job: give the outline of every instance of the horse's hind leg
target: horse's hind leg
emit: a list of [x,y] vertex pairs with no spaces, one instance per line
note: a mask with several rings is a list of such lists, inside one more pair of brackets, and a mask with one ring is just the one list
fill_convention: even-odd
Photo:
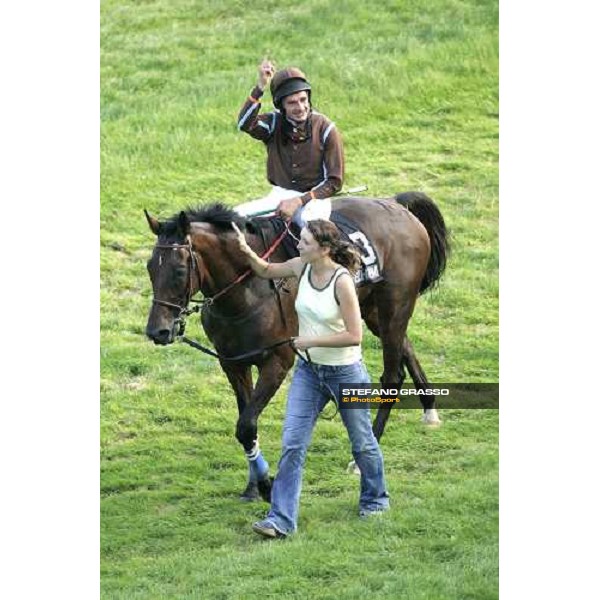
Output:
[[[362,312],[362,316],[368,328],[376,337],[381,338],[381,336],[377,306],[370,297],[369,302],[365,302],[363,307],[361,305]],[[404,368],[405,364],[402,356],[401,359],[398,371],[398,382],[404,382],[406,375],[406,373]],[[379,382],[384,383],[383,373]],[[410,350],[412,351],[412,348],[409,343]],[[408,341],[407,336],[404,340]],[[404,351],[404,344],[402,347]]]
[[[405,375],[403,364],[403,344],[409,320],[413,310],[416,298],[416,291],[413,295],[403,286],[384,283],[379,285],[376,292],[379,336],[383,346],[383,359],[384,369],[381,379],[382,385],[394,384],[401,388]],[[373,426],[373,431],[377,440],[381,440],[391,409],[391,405],[382,405],[378,410]]]
[[[406,335],[402,347],[402,356],[398,374],[398,382],[403,383],[406,377],[405,366],[409,374],[417,389],[429,389],[430,385],[424,372],[417,358],[412,345]],[[435,407],[435,400],[433,396],[420,396],[424,411],[422,420],[426,425],[433,426],[441,425],[441,421]],[[367,302],[363,308],[363,317],[368,328],[376,337],[380,337],[380,331],[377,307],[373,302]],[[383,376],[380,381],[383,382]]]
[[[392,382],[402,384],[406,375],[404,368],[402,351],[404,347],[400,342],[399,333],[402,329],[401,320],[406,319],[403,330],[405,332],[412,308],[408,311],[399,311],[392,296],[399,295],[400,289],[389,286],[385,289],[381,285],[376,292],[370,296],[361,304],[362,316],[369,330],[382,341],[384,358],[384,372],[379,379],[382,385]],[[374,433],[378,441],[382,437],[392,406],[381,405],[378,410],[373,426]],[[352,460],[348,467],[348,471],[356,471]],[[384,318],[380,318],[380,307]],[[386,301],[387,295],[391,298]]]
[[[403,363],[407,368],[416,388],[419,389],[430,389],[431,387],[423,370],[417,358],[411,343],[406,336],[403,345]],[[424,411],[422,418],[423,423],[430,426],[438,426],[442,423],[435,407],[435,396],[420,395]]]

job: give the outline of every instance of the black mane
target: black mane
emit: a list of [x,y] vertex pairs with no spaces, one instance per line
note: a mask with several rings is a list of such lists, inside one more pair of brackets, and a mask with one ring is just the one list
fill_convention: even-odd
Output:
[[[231,229],[231,222],[235,222],[243,231],[246,222],[245,218],[223,203],[214,203],[209,205],[201,205],[186,208],[184,212],[190,222],[202,222],[209,223],[220,229]],[[177,213],[162,224],[162,231],[167,234],[176,232],[178,226],[180,213]]]

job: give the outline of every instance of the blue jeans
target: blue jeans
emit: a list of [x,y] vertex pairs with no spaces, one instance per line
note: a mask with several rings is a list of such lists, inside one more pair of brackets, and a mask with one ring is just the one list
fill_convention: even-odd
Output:
[[[271,495],[271,507],[266,520],[282,533],[289,534],[296,530],[302,481],[302,471],[314,427],[318,416],[328,400],[327,393],[319,380],[327,382],[337,396],[339,383],[370,383],[370,378],[362,361],[346,366],[309,365],[303,361],[298,361],[288,394],[286,412],[283,431],[282,452]],[[340,415],[349,435],[353,456],[361,472],[359,509],[384,510],[389,507],[389,497],[386,490],[382,452],[372,432],[369,408],[345,408],[340,406]]]

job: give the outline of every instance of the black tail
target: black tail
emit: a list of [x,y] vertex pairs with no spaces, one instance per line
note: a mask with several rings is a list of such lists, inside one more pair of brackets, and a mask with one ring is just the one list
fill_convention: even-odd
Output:
[[418,218],[425,227],[429,235],[431,248],[431,253],[427,269],[420,288],[421,294],[438,282],[445,269],[447,259],[450,253],[450,246],[449,235],[442,215],[435,203],[426,195],[420,192],[407,192],[396,195],[396,201],[407,208],[412,214]]

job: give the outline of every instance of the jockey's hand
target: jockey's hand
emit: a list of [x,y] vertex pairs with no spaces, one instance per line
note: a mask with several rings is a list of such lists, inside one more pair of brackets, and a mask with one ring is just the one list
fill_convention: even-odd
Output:
[[302,206],[302,201],[300,197],[290,199],[281,201],[277,208],[278,214],[285,220],[289,220],[297,209]]
[[240,249],[244,254],[249,255],[253,253],[253,251],[247,243],[245,236],[234,222],[231,223],[233,229],[236,234]]
[[298,350],[302,350],[302,351],[310,349],[312,345],[309,337],[293,337],[292,340],[293,347]]
[[258,86],[263,90],[268,86],[275,72],[275,66],[269,59],[264,59],[259,66],[258,72],[259,72]]

